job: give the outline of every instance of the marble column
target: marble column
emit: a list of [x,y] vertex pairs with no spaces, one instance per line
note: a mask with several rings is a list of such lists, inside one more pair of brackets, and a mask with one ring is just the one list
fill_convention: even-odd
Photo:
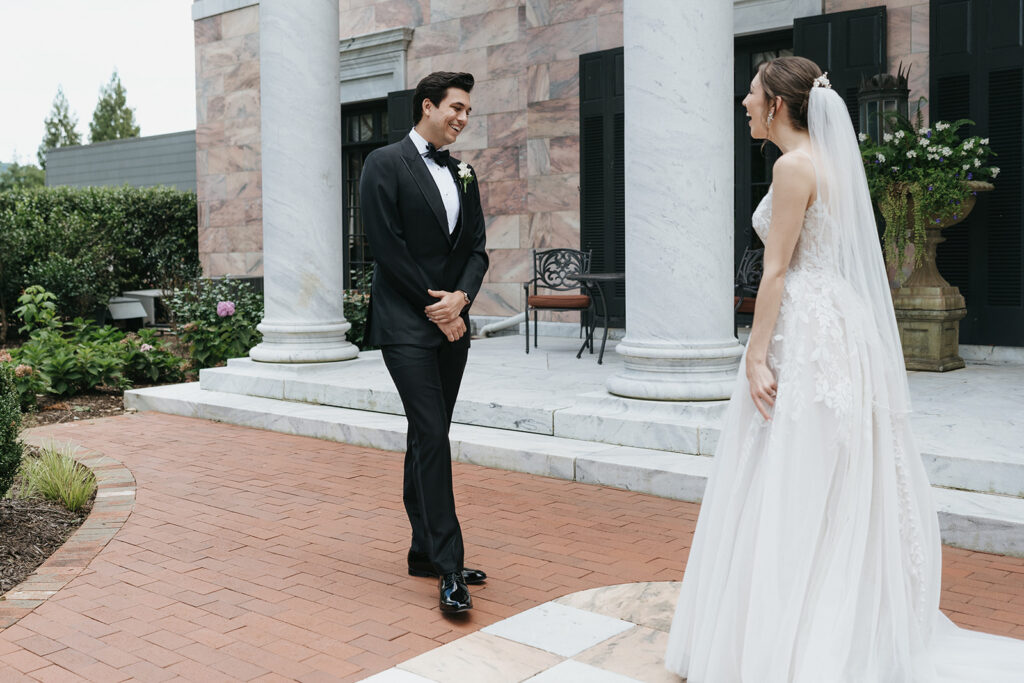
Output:
[[607,381],[609,392],[626,397],[665,400],[709,400],[729,398],[742,350],[733,335],[733,118],[733,3],[689,0],[667,3],[624,0],[625,168],[626,335],[615,351],[624,357],[624,370]]
[[249,352],[252,360],[277,363],[300,363],[338,361],[356,357],[358,349],[344,338],[351,325],[343,318],[343,266],[338,49],[339,6],[337,0],[261,0],[260,9],[261,132],[265,316],[259,327],[264,341]]

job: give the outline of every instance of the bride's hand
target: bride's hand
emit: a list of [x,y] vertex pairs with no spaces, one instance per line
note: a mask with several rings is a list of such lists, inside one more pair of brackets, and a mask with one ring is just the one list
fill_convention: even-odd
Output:
[[750,388],[750,395],[756,407],[765,420],[771,420],[770,410],[774,405],[777,388],[776,380],[765,361],[752,360],[748,357],[746,365],[746,372]]

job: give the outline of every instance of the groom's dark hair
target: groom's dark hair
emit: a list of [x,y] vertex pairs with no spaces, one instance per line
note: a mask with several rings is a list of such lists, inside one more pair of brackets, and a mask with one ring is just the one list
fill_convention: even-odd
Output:
[[413,99],[413,118],[414,124],[418,123],[422,117],[423,99],[429,99],[435,106],[439,106],[445,97],[449,88],[456,88],[469,92],[473,89],[475,80],[472,74],[463,72],[433,72],[422,79],[416,87]]

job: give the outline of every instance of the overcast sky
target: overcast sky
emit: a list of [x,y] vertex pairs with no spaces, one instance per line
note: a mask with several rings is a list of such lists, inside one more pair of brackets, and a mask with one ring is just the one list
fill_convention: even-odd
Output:
[[192,0],[0,0],[0,162],[11,162],[16,152],[20,163],[36,163],[36,152],[44,133],[43,122],[51,108],[58,85],[62,85],[84,142],[88,142],[88,129],[101,87],[108,82],[115,67],[127,92],[128,105],[133,107],[143,136],[187,130],[195,128],[195,90]]

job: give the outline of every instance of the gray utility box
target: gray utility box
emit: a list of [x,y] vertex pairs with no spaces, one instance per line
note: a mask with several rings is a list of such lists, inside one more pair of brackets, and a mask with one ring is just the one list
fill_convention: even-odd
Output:
[[146,289],[122,292],[120,299],[131,299],[139,302],[145,311],[145,321],[147,325],[152,326],[156,325],[156,312],[157,300],[163,296],[163,290],[159,289]]
[[112,297],[108,302],[108,315],[113,321],[144,320],[147,314],[142,304],[139,300],[133,298],[121,297]]

